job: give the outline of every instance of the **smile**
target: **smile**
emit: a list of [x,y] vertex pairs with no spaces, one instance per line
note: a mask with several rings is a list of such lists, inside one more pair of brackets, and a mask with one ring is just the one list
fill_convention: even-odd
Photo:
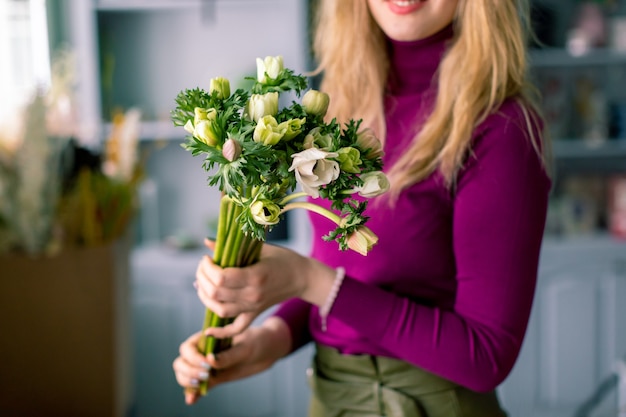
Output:
[[390,10],[394,13],[399,15],[403,15],[410,14],[424,6],[427,0],[387,0]]
[[407,7],[417,3],[427,1],[425,0],[392,0],[392,3],[400,7]]

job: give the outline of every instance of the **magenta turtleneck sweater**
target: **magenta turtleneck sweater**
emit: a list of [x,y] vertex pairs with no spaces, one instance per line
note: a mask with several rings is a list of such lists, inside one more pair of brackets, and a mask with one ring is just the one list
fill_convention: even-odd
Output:
[[[550,183],[526,131],[526,125],[518,104],[510,99],[476,129],[472,144],[473,152],[460,172],[455,190],[446,189],[438,172],[401,193],[395,208],[370,203],[366,213],[370,218],[368,225],[379,237],[379,242],[366,257],[351,251],[341,252],[335,242],[325,242],[320,238],[334,227],[328,220],[312,214],[313,235],[312,256],[332,267],[344,266],[347,274],[327,319],[327,330],[323,332],[317,307],[298,299],[286,301],[276,312],[289,325],[295,350],[312,339],[348,354],[370,354],[399,358],[476,391],[492,391],[509,373],[518,355],[526,329],[534,293]],[[416,123],[426,115],[433,96],[432,81],[453,29],[449,27],[429,38],[414,42],[390,41],[391,69],[388,94],[385,101],[387,128],[384,164],[388,170],[413,137]]]

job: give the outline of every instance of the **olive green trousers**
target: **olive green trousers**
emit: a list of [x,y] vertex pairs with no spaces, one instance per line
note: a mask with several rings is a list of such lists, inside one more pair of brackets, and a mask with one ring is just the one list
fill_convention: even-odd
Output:
[[343,355],[334,349],[317,344],[312,367],[309,371],[309,382],[313,393],[309,410],[309,417],[501,417],[506,417],[506,413],[501,408],[495,392],[477,393],[397,359],[366,355]]

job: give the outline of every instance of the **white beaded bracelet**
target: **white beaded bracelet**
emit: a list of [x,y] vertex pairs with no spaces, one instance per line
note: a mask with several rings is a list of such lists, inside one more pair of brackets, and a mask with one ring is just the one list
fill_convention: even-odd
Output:
[[320,307],[319,312],[321,319],[321,323],[322,331],[326,332],[327,328],[327,317],[333,305],[343,281],[345,276],[345,269],[342,267],[337,267],[335,278],[333,284],[324,304]]

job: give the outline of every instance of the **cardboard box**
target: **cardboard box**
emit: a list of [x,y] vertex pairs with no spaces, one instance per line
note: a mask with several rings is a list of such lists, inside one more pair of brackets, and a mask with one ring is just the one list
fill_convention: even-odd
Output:
[[34,417],[121,417],[130,415],[132,407],[132,361],[129,266],[129,243],[125,240],[101,247],[69,249],[54,257],[0,256],[0,391],[0,415],[7,417],[25,416]]

